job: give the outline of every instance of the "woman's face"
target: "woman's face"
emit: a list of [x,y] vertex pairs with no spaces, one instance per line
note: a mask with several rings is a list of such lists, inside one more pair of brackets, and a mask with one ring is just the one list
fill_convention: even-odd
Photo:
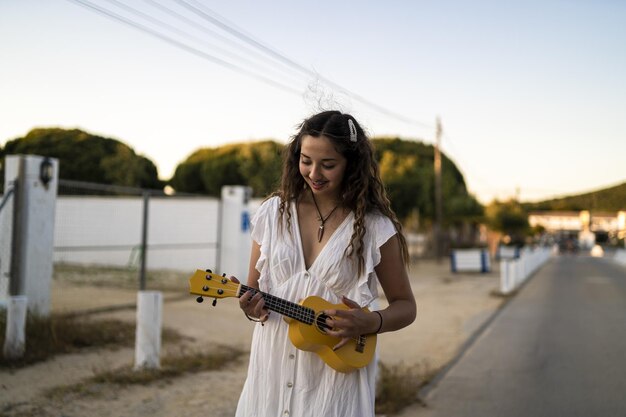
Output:
[[299,166],[300,173],[315,195],[322,197],[326,197],[337,200],[340,196],[342,183],[347,163],[346,158],[337,152],[330,140],[326,136],[314,137],[307,135],[302,138]]

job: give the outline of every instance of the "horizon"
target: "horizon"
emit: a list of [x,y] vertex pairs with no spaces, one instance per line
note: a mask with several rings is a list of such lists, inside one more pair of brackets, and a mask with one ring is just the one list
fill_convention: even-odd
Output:
[[[626,184],[626,178],[613,184],[601,185],[593,189],[576,191],[567,194],[550,196],[536,200],[517,200],[522,204],[534,204],[554,200],[570,198],[605,190]],[[273,141],[279,143],[279,141],[273,138],[262,138],[258,139],[250,139],[246,141],[239,141],[224,143],[214,146],[210,146],[198,148],[192,151],[188,156],[200,150],[208,148],[217,148],[223,146],[234,146],[266,141]],[[77,129],[89,134],[99,136],[104,138],[116,140],[128,146],[134,150],[132,146],[120,138],[106,136],[77,127],[71,127],[65,128],[57,126],[38,126],[31,129],[54,129],[56,128],[70,130]],[[420,142],[427,145],[431,144],[416,138],[411,138],[384,136],[370,138],[377,139],[389,138],[412,142]],[[499,199],[495,198],[489,201],[479,201],[482,205],[487,205],[496,200],[501,202],[516,198],[513,196],[506,199]],[[158,175],[159,180],[164,181],[168,181],[174,176],[174,171],[168,178]],[[143,156],[149,159],[154,163],[148,156],[139,153],[135,153],[139,156]],[[9,139],[9,140],[20,139],[27,135]],[[459,168],[454,158],[450,160]],[[158,167],[155,162],[155,164],[158,173]]]

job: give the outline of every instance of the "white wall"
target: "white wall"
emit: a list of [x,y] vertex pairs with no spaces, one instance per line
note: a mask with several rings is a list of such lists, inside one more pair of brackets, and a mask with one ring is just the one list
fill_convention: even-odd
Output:
[[[115,266],[123,267],[138,264],[139,248],[141,242],[142,210],[143,199],[139,197],[77,197],[59,196],[57,203],[54,246],[54,262],[61,262]],[[148,217],[148,246],[147,269],[162,269],[193,270],[197,268],[211,268],[216,262],[218,232],[219,200],[214,198],[162,198],[154,197],[150,199]]]

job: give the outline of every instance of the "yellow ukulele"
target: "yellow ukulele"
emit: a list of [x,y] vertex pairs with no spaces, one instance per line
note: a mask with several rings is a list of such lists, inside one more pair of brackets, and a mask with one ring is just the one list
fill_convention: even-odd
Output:
[[204,297],[215,298],[213,306],[218,298],[235,297],[239,298],[248,291],[262,294],[266,308],[284,316],[289,324],[289,337],[294,346],[299,349],[316,353],[327,365],[340,372],[347,373],[366,366],[372,359],[375,353],[377,336],[373,334],[359,336],[337,350],[332,349],[341,339],[328,335],[325,331],[330,329],[325,320],[331,317],[323,313],[324,310],[333,309],[349,310],[349,307],[343,304],[332,304],[320,297],[314,296],[307,297],[299,304],[288,301],[257,290],[240,283],[236,283],[225,277],[213,273],[209,270],[205,271],[197,270],[195,274],[189,279],[190,293],[198,296],[197,301],[202,302]]

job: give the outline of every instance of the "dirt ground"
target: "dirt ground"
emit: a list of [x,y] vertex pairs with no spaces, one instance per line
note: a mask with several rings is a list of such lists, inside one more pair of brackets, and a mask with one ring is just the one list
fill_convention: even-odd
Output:
[[[52,400],[41,395],[46,389],[77,383],[99,372],[134,364],[134,349],[126,348],[116,350],[102,349],[76,354],[58,356],[48,361],[14,371],[0,371],[0,416],[108,416],[144,417],[199,416],[225,417],[233,415],[246,372],[247,354],[222,370],[202,372],[159,381],[143,386],[120,387],[104,384],[94,394],[73,394]],[[397,332],[383,334],[378,338],[380,361],[388,365],[419,365],[439,369],[454,358],[460,347],[501,304],[503,300],[491,294],[499,288],[498,264],[490,273],[472,273],[454,274],[450,272],[449,259],[439,262],[421,260],[410,269],[412,288],[418,304],[418,317],[414,324]],[[253,325],[241,314],[235,299],[220,299],[215,308],[208,302],[197,304],[192,296],[185,296],[183,291],[164,293],[163,326],[176,330],[186,337],[184,343],[163,345],[163,353],[187,347],[218,348],[226,346],[248,352]],[[133,304],[137,298],[134,289],[115,289],[81,285],[71,282],[53,282],[52,311],[71,311],[97,308],[117,304]],[[97,315],[135,322],[135,311],[131,308]]]

